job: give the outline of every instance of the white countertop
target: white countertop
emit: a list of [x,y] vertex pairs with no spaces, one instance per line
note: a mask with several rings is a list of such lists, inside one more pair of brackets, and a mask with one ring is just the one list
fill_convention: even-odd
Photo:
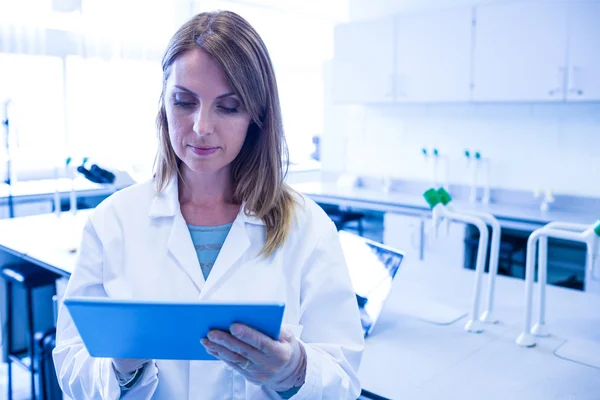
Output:
[[70,275],[75,265],[75,251],[79,243],[85,222],[92,210],[79,210],[74,217],[71,213],[65,212],[58,217],[54,214],[46,214],[0,220],[0,249],[8,251],[33,263],[47,267],[63,275]]
[[594,368],[559,358],[553,352],[566,341],[586,340],[596,344],[600,349],[600,295],[552,286],[547,287],[547,324],[553,336],[538,340],[538,346],[531,348],[522,348],[514,344],[522,323],[523,314],[524,280],[499,276],[496,282],[496,313],[501,323],[494,325],[486,325],[482,334],[467,333],[464,329],[467,317],[446,325],[427,322],[427,315],[448,308],[467,313],[472,304],[473,271],[451,266],[415,266],[400,268],[387,304],[366,345],[360,372],[361,381],[365,389],[392,399],[541,399],[600,399],[600,369]]
[[[395,211],[411,209],[417,212],[428,212],[430,208],[423,196],[398,192],[386,192],[364,188],[348,188],[338,187],[335,182],[305,182],[291,185],[294,189],[312,198],[316,201],[328,201],[343,205],[367,208],[379,211]],[[461,209],[482,211],[491,213],[499,219],[511,220],[512,225],[516,225],[513,221],[520,221],[532,223],[540,226],[553,221],[558,221],[593,224],[600,216],[578,212],[571,212],[563,210],[553,210],[543,213],[538,208],[529,206],[521,207],[493,203],[488,205],[456,201],[455,206]],[[523,228],[534,228],[524,223]]]

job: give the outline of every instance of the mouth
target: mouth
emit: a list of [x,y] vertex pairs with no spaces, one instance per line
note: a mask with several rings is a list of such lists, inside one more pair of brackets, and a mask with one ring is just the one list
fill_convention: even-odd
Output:
[[205,156],[213,154],[219,149],[219,147],[207,146],[194,146],[190,145],[191,150],[196,154],[201,156]]

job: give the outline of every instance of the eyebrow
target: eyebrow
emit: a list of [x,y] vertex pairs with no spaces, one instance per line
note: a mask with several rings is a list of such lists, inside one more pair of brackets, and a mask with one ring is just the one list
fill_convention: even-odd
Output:
[[[190,94],[197,98],[199,97],[196,93],[182,86],[176,85],[174,85],[174,87],[185,92]],[[219,99],[231,96],[235,96],[235,93],[233,92],[230,92],[217,96],[217,99]]]

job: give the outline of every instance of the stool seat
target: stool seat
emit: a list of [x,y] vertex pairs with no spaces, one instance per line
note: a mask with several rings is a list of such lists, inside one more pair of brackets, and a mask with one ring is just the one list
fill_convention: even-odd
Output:
[[330,218],[335,224],[340,226],[341,227],[347,223],[350,222],[359,220],[363,218],[364,214],[353,212],[339,212],[339,214],[332,213],[328,214]]
[[329,217],[334,223],[337,229],[341,231],[347,223],[356,221],[358,223],[358,227],[359,235],[363,236],[362,220],[365,216],[365,214],[358,212],[343,209],[335,205],[323,204],[318,203],[320,207],[326,212]]
[[1,273],[3,278],[14,283],[22,285],[27,288],[35,288],[49,285],[54,283],[57,279],[57,275],[47,270],[29,265],[15,264],[2,268]]
[[[56,274],[34,265],[24,263],[4,266],[0,271],[0,273],[6,284],[6,301],[7,305],[6,332],[5,344],[7,348],[7,354],[8,400],[12,400],[12,364],[15,363],[23,367],[29,371],[31,382],[31,399],[36,399],[35,378],[37,372],[35,364],[35,343],[33,294],[34,289],[46,286],[50,286],[54,287],[55,282],[58,277]],[[27,329],[27,338],[29,343],[26,349],[13,348],[13,324],[23,319],[22,314],[15,318],[15,314],[13,310],[13,284],[24,288],[26,300],[25,298]],[[22,358],[26,355],[29,355],[29,362],[25,363]]]

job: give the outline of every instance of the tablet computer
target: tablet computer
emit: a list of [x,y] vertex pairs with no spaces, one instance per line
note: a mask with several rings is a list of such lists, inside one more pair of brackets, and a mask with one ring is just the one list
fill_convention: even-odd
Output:
[[281,303],[251,303],[177,302],[124,300],[90,297],[71,297],[64,300],[64,304],[67,308],[90,355],[96,357],[183,360],[214,360],[215,358],[206,352],[200,341],[212,329],[228,331],[232,323],[239,322],[260,331],[278,341],[285,305]]

